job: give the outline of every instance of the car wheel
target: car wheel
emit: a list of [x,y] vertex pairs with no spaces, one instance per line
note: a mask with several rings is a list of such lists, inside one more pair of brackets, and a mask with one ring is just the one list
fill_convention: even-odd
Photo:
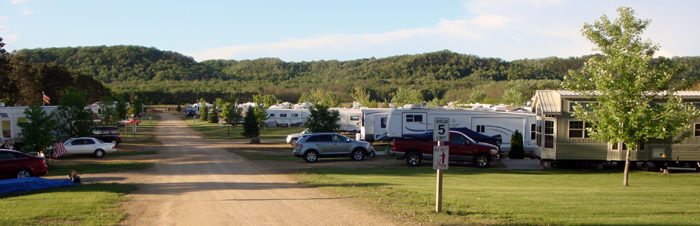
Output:
[[307,151],[304,155],[304,158],[307,162],[312,163],[316,161],[317,161],[318,157],[318,152],[314,151],[315,150],[309,150],[311,151]]
[[101,158],[103,157],[105,153],[104,150],[99,149],[95,151],[93,156],[96,158]]
[[16,178],[28,178],[32,176],[32,174],[29,170],[25,169],[22,169],[18,170],[16,174],[15,173]]
[[483,154],[479,154],[477,155],[476,155],[473,161],[473,164],[479,168],[483,168],[488,167],[488,166],[490,162],[489,157]]
[[418,166],[420,165],[422,158],[420,154],[416,152],[410,152],[406,157],[406,161],[408,165],[413,167]]
[[298,139],[297,138],[292,138],[294,139],[291,139],[290,143],[292,146],[296,146],[295,145]]
[[364,150],[360,148],[357,148],[353,150],[352,155],[352,159],[357,161],[361,161],[364,160],[365,156],[365,152]]

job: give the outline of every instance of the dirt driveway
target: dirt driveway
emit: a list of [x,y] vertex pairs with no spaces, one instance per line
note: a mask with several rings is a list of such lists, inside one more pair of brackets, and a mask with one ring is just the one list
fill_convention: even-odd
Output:
[[[82,175],[85,183],[99,182],[104,183],[127,183],[134,184],[139,188],[127,196],[132,199],[123,205],[128,214],[122,225],[370,225],[394,225],[398,223],[354,204],[352,197],[332,196],[318,189],[306,187],[295,182],[274,168],[262,167],[243,158],[231,150],[244,150],[251,145],[231,141],[202,139],[195,131],[187,127],[183,121],[169,113],[162,113],[161,121],[155,132],[158,140],[163,144],[158,147],[158,154],[153,155],[125,156],[124,160],[138,160],[152,162],[154,167],[140,171]],[[288,144],[274,144],[270,147],[283,147]],[[106,158],[100,161],[119,161]],[[72,161],[84,161],[79,158]]]

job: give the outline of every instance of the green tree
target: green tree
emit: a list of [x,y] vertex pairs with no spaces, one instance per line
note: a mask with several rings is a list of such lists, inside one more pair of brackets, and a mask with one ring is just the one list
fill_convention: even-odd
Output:
[[[18,125],[21,129],[20,135],[25,144],[24,151],[33,152],[41,152],[47,147],[51,146],[52,144],[60,141],[58,137],[56,137],[56,127],[58,126],[58,122],[54,118],[54,113],[48,114],[38,105],[30,105],[25,109],[24,113],[27,118],[27,122],[19,123]],[[50,154],[49,152],[44,154]]]
[[233,124],[234,128],[235,127],[237,123],[241,118],[241,109],[236,106],[235,104],[228,102],[223,105],[222,110],[222,115],[228,120],[229,124]]
[[260,95],[256,95],[253,97],[254,101],[256,104],[255,111],[257,123],[260,125],[266,120],[270,118],[266,110],[270,107],[276,104],[277,100],[275,96],[270,94],[271,95],[267,95],[261,94]]
[[243,131],[241,134],[245,137],[251,138],[254,137],[258,137],[260,133],[259,130],[259,124],[257,118],[256,120],[255,109],[253,109],[257,107],[249,107],[245,114],[243,126]]
[[365,89],[361,87],[355,87],[355,91],[352,94],[353,101],[360,103],[361,106],[366,107],[372,107],[373,104],[376,109],[377,102],[370,101],[370,93]]
[[310,114],[309,119],[306,123],[306,127],[315,132],[335,132],[339,130],[341,126],[337,123],[340,119],[339,112],[334,110],[329,111],[329,107],[322,105],[317,104],[312,106],[309,108]]
[[182,104],[178,103],[176,109],[177,112],[181,112],[182,110],[181,105]]
[[442,106],[446,105],[446,101],[443,99],[438,99],[436,96],[434,99],[429,102],[429,106],[431,107],[435,107]]
[[206,104],[204,104],[201,109],[200,112],[201,120],[204,121],[208,121],[209,119],[209,109]]
[[518,87],[514,87],[507,90],[506,91],[503,95],[501,101],[501,103],[513,106],[517,106],[524,105],[528,100],[528,99],[522,91]]
[[341,103],[340,98],[338,98],[336,94],[330,91],[326,92],[321,89],[314,89],[309,92],[304,92],[298,102],[309,102],[313,104],[319,104],[324,105],[330,107],[339,107]]
[[468,102],[471,103],[482,103],[483,101],[486,97],[486,93],[482,91],[478,90],[476,90],[471,94],[469,99]]
[[649,40],[642,40],[641,35],[651,21],[635,18],[635,13],[630,7],[621,7],[617,9],[620,17],[611,22],[605,15],[593,24],[584,24],[582,32],[585,37],[596,45],[595,50],[601,51],[603,55],[589,59],[580,71],[571,71],[563,83],[564,88],[578,92],[592,99],[598,100],[598,104],[591,105],[592,111],[587,111],[580,105],[576,105],[574,116],[590,125],[587,131],[592,139],[615,144],[622,143],[627,145],[626,161],[623,179],[623,186],[628,186],[629,159],[630,151],[638,148],[640,144],[651,143],[664,143],[679,142],[689,135],[690,121],[699,117],[700,112],[691,105],[683,103],[680,97],[675,95],[674,78],[681,72],[669,59],[661,57],[655,60],[654,55],[660,47]]
[[62,134],[74,137],[89,136],[92,125],[92,118],[91,120],[92,111],[84,108],[87,104],[85,97],[85,93],[73,87],[68,87],[59,101],[58,100],[57,116],[61,119],[59,123],[59,130]]
[[131,102],[131,109],[133,109],[131,113],[132,115],[133,113],[136,117],[139,113],[144,112],[143,106],[144,102],[144,101],[137,96],[134,96],[134,97]]
[[423,104],[423,98],[421,92],[417,90],[409,89],[399,88],[394,96],[391,101],[395,104],[397,108],[402,107],[407,104]]
[[127,105],[125,100],[121,98],[118,98],[116,101],[115,105],[116,115],[117,119],[125,119],[127,114]]
[[102,111],[98,112],[98,116],[99,115],[101,119],[101,123],[104,125],[111,125],[117,122],[122,119],[119,115],[118,108],[117,110],[118,105],[114,98],[110,96],[105,96],[99,105]]
[[219,121],[219,116],[218,111],[215,106],[212,108],[212,112],[208,117],[210,118],[207,120],[211,123],[218,123]]
[[524,159],[525,157],[525,152],[523,142],[523,138],[522,133],[521,133],[517,130],[516,130],[511,137],[510,146],[510,150],[508,154],[508,157],[512,159]]

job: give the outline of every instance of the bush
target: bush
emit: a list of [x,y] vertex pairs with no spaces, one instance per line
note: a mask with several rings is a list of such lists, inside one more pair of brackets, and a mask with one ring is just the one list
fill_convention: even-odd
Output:
[[516,130],[511,137],[511,145],[510,150],[508,154],[508,157],[512,159],[524,159],[525,157],[525,153],[523,143],[523,137],[521,133],[517,130]]
[[208,116],[209,118],[209,122],[212,123],[218,123],[219,121],[219,117],[218,112],[215,107],[212,109],[212,113]]
[[176,110],[177,112],[181,112],[182,110],[180,104],[178,104]]
[[203,104],[203,106],[200,110],[200,113],[201,119],[204,123],[204,121],[208,121],[209,119],[208,114],[208,110],[209,110],[207,106],[205,105],[207,104]]

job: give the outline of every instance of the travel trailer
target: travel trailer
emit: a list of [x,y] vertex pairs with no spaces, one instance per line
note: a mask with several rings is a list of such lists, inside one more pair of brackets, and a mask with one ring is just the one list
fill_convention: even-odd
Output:
[[361,132],[360,139],[370,142],[378,141],[382,141],[389,140],[389,137],[387,135],[387,120],[389,112],[392,109],[386,108],[361,108]]
[[310,113],[308,109],[281,109],[268,109],[267,111],[269,118],[265,122],[269,127],[284,126],[288,127],[295,126],[300,127],[304,125],[309,117]]
[[340,119],[338,123],[340,126],[340,132],[357,133],[361,132],[361,120],[362,114],[361,109],[355,108],[331,108],[328,110],[334,110],[339,112]]
[[427,133],[435,128],[433,123],[435,118],[450,118],[450,128],[468,128],[481,134],[488,136],[502,135],[502,143],[500,147],[501,151],[506,152],[510,151],[510,143],[511,137],[516,130],[520,132],[523,136],[523,144],[526,152],[533,152],[535,148],[535,115],[530,113],[523,113],[501,112],[486,110],[456,109],[436,108],[425,108],[420,105],[407,105],[400,109],[393,109],[389,112],[387,120],[387,132],[389,137],[394,138],[398,138],[404,135]]
[[[587,135],[585,122],[573,117],[574,110],[573,106],[580,104],[584,105],[596,103],[596,101],[573,91],[557,90],[538,90],[535,94],[532,111],[536,116],[536,146],[536,155],[541,159],[544,166],[549,167],[552,162],[560,162],[564,161],[596,163],[625,161],[626,151],[626,145],[619,143],[606,143],[593,140]],[[700,118],[692,122],[691,130],[695,133],[678,144],[641,144],[638,150],[630,150],[630,162],[650,162],[659,167],[666,164],[682,166],[689,163],[692,167],[700,168]],[[700,107],[700,91],[679,91],[674,94],[682,98],[684,102],[692,103]]]
[[[19,135],[21,129],[18,125],[18,123],[26,122],[27,119],[24,113],[28,106],[22,106],[20,107],[0,107],[0,126],[2,138],[6,142],[10,145],[13,145],[21,142]],[[56,110],[59,106],[42,106],[47,115]]]

